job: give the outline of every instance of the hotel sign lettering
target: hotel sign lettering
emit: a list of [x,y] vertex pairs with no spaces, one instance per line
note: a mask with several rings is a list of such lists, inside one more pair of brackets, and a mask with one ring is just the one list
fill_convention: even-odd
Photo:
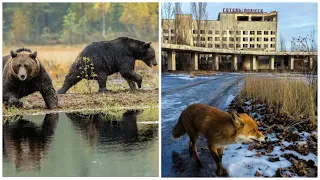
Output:
[[226,13],[263,13],[263,9],[247,9],[231,8],[223,8],[223,12]]

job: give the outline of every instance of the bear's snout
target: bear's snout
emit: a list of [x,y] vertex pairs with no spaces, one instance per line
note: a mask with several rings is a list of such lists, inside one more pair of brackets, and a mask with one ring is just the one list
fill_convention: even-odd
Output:
[[26,80],[27,76],[27,72],[25,68],[20,68],[18,74],[18,78],[22,81]]
[[157,61],[154,59],[152,62],[153,67],[154,66],[157,66]]

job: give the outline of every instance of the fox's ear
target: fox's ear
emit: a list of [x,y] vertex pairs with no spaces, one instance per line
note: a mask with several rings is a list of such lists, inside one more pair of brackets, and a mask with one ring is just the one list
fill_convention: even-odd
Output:
[[242,128],[244,123],[243,122],[237,114],[236,112],[232,112],[231,115],[233,122],[233,123],[236,128],[237,129]]
[[242,107],[238,107],[237,109],[237,113],[245,113],[244,109]]

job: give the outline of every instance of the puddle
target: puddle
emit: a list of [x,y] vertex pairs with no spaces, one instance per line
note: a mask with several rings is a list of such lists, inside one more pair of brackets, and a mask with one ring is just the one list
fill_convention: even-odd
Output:
[[158,144],[158,108],[154,109],[136,110],[129,110],[122,114],[115,115],[100,113],[91,114],[75,113],[65,113],[18,117],[6,121],[3,126],[3,176],[158,176],[159,155]]

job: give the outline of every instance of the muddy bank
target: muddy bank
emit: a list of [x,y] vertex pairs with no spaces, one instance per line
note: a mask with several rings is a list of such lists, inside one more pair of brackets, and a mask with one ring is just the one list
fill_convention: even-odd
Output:
[[152,107],[157,107],[159,99],[158,96],[158,88],[153,90],[138,90],[133,92],[128,90],[110,91],[104,94],[98,93],[87,94],[83,93],[70,93],[58,95],[59,100],[59,104],[57,109],[53,110],[49,110],[45,108],[45,104],[40,94],[38,93],[33,94],[22,99],[22,101],[24,104],[23,108],[11,108],[7,109],[3,108],[3,115],[7,116],[12,115],[22,115],[43,114],[52,112],[71,111],[79,111],[96,109],[97,110],[120,109],[138,109]]

